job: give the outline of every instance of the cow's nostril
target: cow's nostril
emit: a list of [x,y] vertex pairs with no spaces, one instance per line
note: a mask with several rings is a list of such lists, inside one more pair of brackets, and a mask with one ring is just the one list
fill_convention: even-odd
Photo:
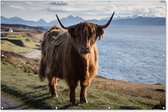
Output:
[[90,49],[88,47],[84,49],[88,51]]
[[80,47],[82,48],[81,49],[85,50],[90,48],[85,45]]
[[82,46],[81,49],[85,49],[85,46]]

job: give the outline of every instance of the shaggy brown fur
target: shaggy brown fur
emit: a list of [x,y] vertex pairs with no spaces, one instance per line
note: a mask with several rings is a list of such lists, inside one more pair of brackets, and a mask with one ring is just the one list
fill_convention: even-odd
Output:
[[57,96],[56,88],[56,84],[58,79],[65,79],[70,89],[70,102],[74,105],[76,100],[75,97],[75,89],[77,86],[78,81],[80,81],[81,90],[80,97],[80,102],[83,103],[87,103],[87,88],[91,81],[91,80],[95,74],[96,75],[98,67],[98,54],[97,50],[96,43],[95,43],[98,37],[101,38],[104,32],[102,28],[99,28],[97,24],[90,23],[86,22],[82,23],[77,24],[75,28],[67,29],[69,30],[60,29],[55,26],[53,27],[45,33],[44,38],[41,45],[42,51],[42,55],[40,67],[39,71],[39,75],[42,80],[46,77],[48,78],[49,83],[50,93],[55,96]]

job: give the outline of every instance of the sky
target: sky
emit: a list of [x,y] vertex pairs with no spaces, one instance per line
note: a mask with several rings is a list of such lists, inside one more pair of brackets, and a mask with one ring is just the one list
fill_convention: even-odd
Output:
[[151,1],[151,0],[146,1],[134,0],[122,0],[116,1],[118,0],[110,0],[106,1],[106,0],[102,1],[100,0],[96,1],[86,0],[78,1],[74,0],[68,1],[66,0],[62,1],[57,1],[8,1],[1,1],[1,16],[7,17],[8,18],[17,16],[22,18],[26,20],[30,20],[37,21],[42,18],[46,21],[48,22],[55,19],[55,14],[59,14],[58,15],[61,19],[70,15],[77,16],[79,16],[86,20],[95,19],[109,18],[114,11],[115,11],[115,16],[124,18],[125,17],[131,17],[136,15],[140,16],[151,17],[166,17],[166,4],[164,1],[156,0]]

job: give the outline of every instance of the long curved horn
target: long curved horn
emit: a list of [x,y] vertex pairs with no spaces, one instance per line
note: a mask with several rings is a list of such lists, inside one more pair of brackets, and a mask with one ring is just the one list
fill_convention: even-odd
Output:
[[98,27],[105,28],[107,28],[111,22],[112,19],[115,13],[114,11],[111,17],[108,22],[104,25],[98,25]]
[[68,27],[65,27],[61,22],[58,16],[57,17],[57,13],[56,16],[59,23],[63,29],[68,29]]
[[70,27],[65,27],[61,22],[58,16],[57,17],[57,13],[56,15],[57,19],[59,23],[63,29],[68,29],[73,28],[77,25],[68,26]]

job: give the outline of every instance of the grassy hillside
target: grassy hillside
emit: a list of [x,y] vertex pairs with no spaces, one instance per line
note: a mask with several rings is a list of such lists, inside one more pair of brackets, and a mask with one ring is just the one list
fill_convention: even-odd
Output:
[[[31,59],[25,58],[16,54],[12,53],[4,52],[3,50],[2,54],[4,55],[1,62],[1,88],[2,92],[12,95],[12,96],[21,100],[23,105],[24,105],[29,109],[102,109],[106,110],[111,109],[111,110],[118,109],[152,109],[161,106],[165,98],[165,85],[158,84],[154,85],[148,84],[132,83],[124,81],[109,80],[104,78],[98,77],[94,78],[88,90],[88,98],[89,104],[80,104],[77,106],[72,106],[68,104],[69,100],[69,90],[65,82],[61,80],[58,83],[58,93],[59,97],[58,98],[50,96],[47,85],[47,79],[43,82],[40,81],[34,69],[37,70],[39,61]],[[76,91],[77,95],[77,101],[79,101],[79,94],[80,88],[78,87]]]
[[1,45],[1,50],[5,50],[6,51],[18,53],[25,52],[29,52],[33,50],[35,48],[37,48],[36,44],[38,44],[39,40],[35,39],[31,33],[17,32],[12,32],[10,33],[6,33],[2,36]]

